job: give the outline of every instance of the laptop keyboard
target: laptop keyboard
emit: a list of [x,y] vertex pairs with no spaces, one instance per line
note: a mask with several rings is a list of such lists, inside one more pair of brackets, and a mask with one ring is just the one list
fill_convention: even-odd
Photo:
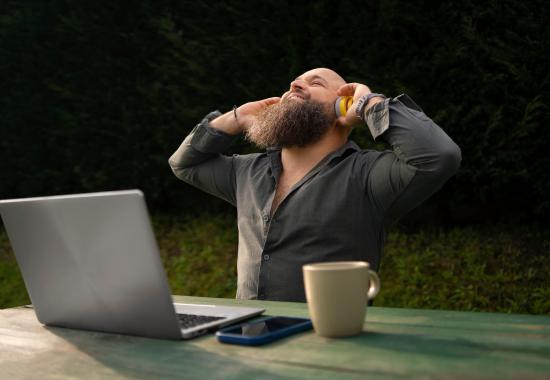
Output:
[[190,328],[199,325],[211,322],[222,319],[224,319],[224,317],[207,316],[190,314],[177,314],[180,324],[181,328]]

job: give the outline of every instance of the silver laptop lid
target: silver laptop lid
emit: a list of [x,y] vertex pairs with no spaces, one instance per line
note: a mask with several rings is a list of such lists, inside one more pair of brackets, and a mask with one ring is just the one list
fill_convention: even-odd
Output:
[[38,319],[42,323],[49,325],[169,339],[181,339],[181,334],[171,297],[171,293],[161,261],[142,192],[138,190],[108,192],[9,200],[0,201],[0,211]]

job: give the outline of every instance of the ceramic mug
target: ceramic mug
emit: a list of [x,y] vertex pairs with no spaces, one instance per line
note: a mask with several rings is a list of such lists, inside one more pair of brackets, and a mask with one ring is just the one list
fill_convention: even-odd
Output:
[[374,298],[380,290],[380,281],[378,275],[370,269],[369,263],[362,261],[343,261],[339,262],[311,263],[303,266],[304,281],[309,313],[313,323],[314,329],[318,335],[325,337],[343,337],[357,335],[362,331],[366,313],[368,301]]

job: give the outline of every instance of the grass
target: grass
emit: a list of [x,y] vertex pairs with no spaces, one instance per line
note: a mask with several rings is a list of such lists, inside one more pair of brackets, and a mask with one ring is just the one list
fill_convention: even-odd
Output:
[[[446,230],[426,230],[414,232],[393,231],[388,237],[380,274],[382,283],[382,289],[374,305],[379,306],[540,314],[550,315],[550,230],[523,227],[520,231],[499,226],[477,228],[469,227]],[[193,219],[184,219],[164,216],[155,218],[153,222],[162,257],[173,293],[191,295],[217,297],[234,297],[236,284],[237,229],[234,216],[210,216],[206,215]],[[24,304],[29,302],[22,280],[4,231],[0,235],[0,308]]]
[[12,252],[7,236],[3,230],[0,230],[0,308],[8,307],[26,304],[30,303],[20,272]]
[[167,217],[156,218],[153,223],[161,254],[173,294],[180,294],[213,297],[234,298],[236,289],[237,228],[232,218],[228,216],[219,216],[217,217],[205,217],[184,221],[175,218]]
[[394,232],[390,234],[380,273],[384,288],[375,304],[386,306],[459,310],[541,314],[550,314],[550,255],[550,231],[508,231],[492,227],[483,229],[465,228],[457,228],[446,231],[425,231],[409,234]]

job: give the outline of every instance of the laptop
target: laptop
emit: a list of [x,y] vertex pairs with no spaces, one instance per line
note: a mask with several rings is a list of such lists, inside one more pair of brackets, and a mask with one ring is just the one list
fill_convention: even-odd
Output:
[[0,212],[38,320],[45,325],[165,339],[187,339],[262,313],[264,309],[259,308],[173,303],[171,292],[161,260],[143,194],[140,190],[129,190],[70,195],[4,200],[0,200]]

